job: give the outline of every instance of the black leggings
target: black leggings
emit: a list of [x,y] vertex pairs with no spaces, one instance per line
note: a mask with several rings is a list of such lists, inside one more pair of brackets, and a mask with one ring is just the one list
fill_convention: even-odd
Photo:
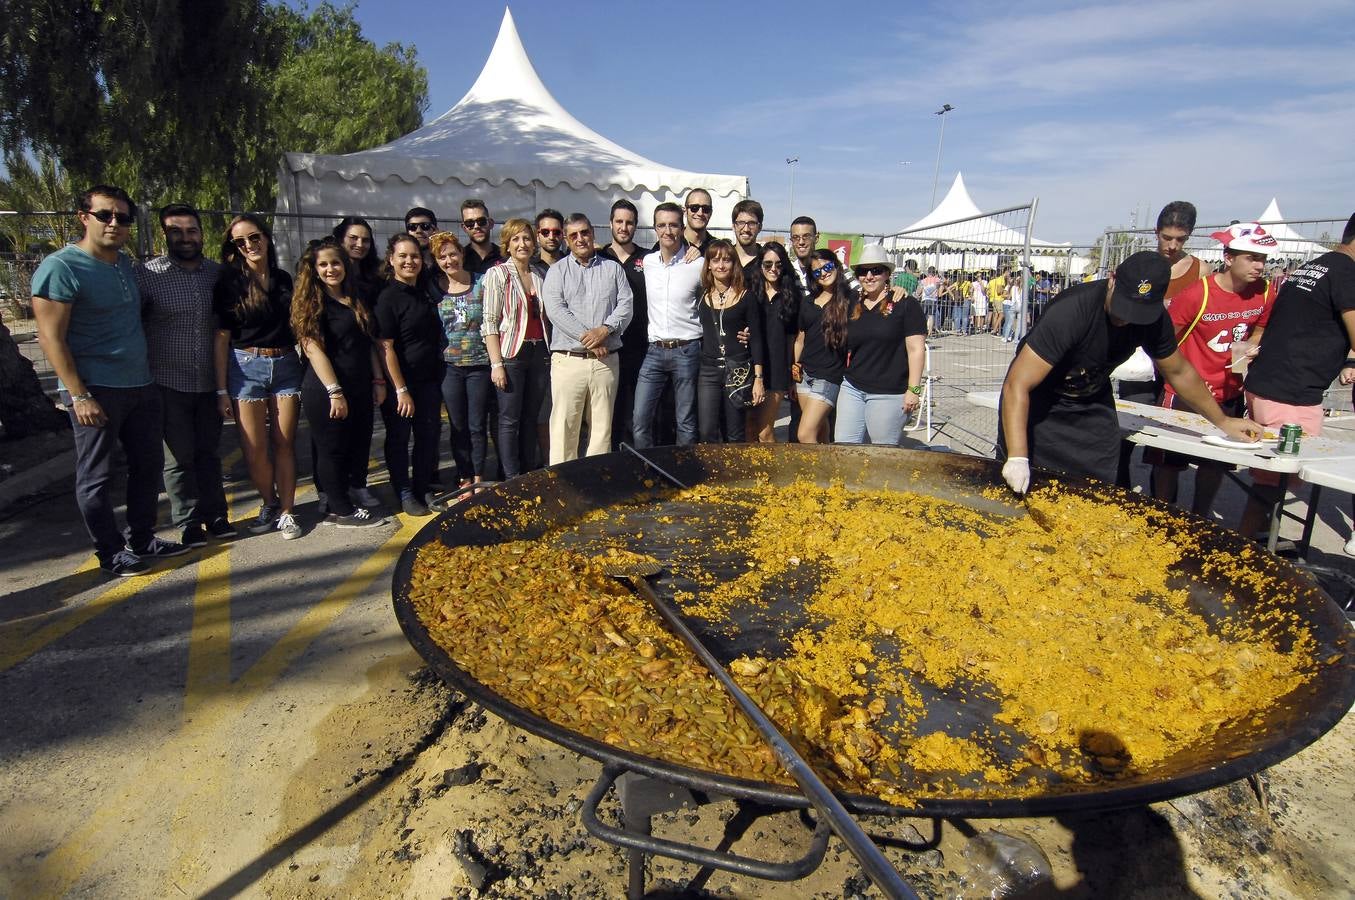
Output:
[[498,390],[498,424],[496,447],[503,479],[513,478],[531,469],[537,456],[537,422],[544,399],[550,395],[550,359],[544,341],[524,342],[516,356],[503,360],[510,387],[507,391]]
[[373,405],[370,370],[361,378],[338,377],[349,409],[345,419],[330,419],[330,398],[312,369],[308,368],[301,389],[302,404],[316,449],[316,469],[314,476],[317,489],[326,493],[330,511],[341,516],[351,515],[354,509],[348,497],[348,486],[354,482],[353,472],[367,468],[373,431]]
[[[411,418],[399,415],[396,408],[397,396],[393,388],[389,388],[382,410],[385,427],[384,453],[392,487],[398,498],[408,490],[421,500],[427,494],[430,483],[436,479],[438,464],[442,401],[440,378],[433,381],[407,381],[406,385],[414,405],[414,414]],[[411,432],[413,436],[413,470],[411,484],[410,451],[409,447]]]
[[746,408],[730,403],[725,385],[726,367],[722,362],[714,362],[703,358],[699,369],[697,398],[700,441],[704,443],[743,442],[745,437]]

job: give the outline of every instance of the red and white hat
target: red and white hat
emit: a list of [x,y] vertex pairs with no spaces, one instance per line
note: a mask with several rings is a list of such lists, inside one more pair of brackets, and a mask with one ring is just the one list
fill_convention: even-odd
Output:
[[1226,230],[1212,233],[1212,237],[1223,245],[1225,250],[1268,255],[1278,250],[1278,244],[1274,237],[1269,234],[1263,226],[1255,223],[1235,223]]

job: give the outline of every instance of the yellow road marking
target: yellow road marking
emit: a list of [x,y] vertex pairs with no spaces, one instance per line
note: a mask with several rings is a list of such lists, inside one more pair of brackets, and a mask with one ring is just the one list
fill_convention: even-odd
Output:
[[[112,793],[113,797],[91,813],[77,829],[47,855],[35,873],[33,889],[42,895],[65,895],[87,870],[106,856],[109,846],[95,841],[102,836],[112,841],[127,839],[125,822],[146,822],[154,819],[164,794],[146,790],[140,779],[142,772],[178,773],[165,789],[176,791],[180,797],[174,822],[164,823],[174,828],[174,846],[210,855],[213,837],[222,825],[210,817],[210,794],[228,788],[224,780],[213,776],[213,766],[200,765],[203,760],[219,756],[226,737],[220,733],[237,719],[394,561],[404,546],[427,521],[423,519],[401,519],[401,527],[337,587],[305,613],[291,629],[233,684],[216,696],[216,702],[199,704],[197,716],[185,720],[183,730],[146,757]],[[207,864],[204,860],[187,858],[180,849],[171,868],[180,872],[197,873]],[[184,807],[192,803],[196,814],[184,814]]]
[[184,719],[191,719],[209,698],[228,687],[230,680],[231,652],[230,569],[228,548],[223,547],[221,552],[207,556],[198,564],[197,583],[194,598],[194,612],[189,638],[189,650],[184,705]]

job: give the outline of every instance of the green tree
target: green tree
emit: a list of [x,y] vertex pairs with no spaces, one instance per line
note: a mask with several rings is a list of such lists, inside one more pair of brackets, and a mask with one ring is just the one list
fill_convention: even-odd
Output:
[[206,208],[271,208],[275,198],[277,164],[282,151],[349,152],[379,144],[419,126],[427,103],[427,78],[412,49],[396,43],[379,48],[363,36],[352,7],[321,3],[313,11],[257,0],[28,0],[6,3],[6,16],[0,19],[0,149],[10,152],[41,150],[58,158],[77,184],[115,181],[139,199],[185,200]]

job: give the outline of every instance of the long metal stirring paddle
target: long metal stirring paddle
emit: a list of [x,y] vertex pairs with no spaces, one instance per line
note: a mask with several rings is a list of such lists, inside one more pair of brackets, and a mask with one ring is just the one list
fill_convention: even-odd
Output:
[[[603,563],[608,573],[620,579],[648,601],[671,629],[688,647],[729,693],[772,748],[783,767],[790,773],[806,797],[857,859],[872,882],[891,900],[914,900],[918,897],[848,811],[755,701],[742,690],[725,668],[688,626],[675,606],[657,595],[645,578],[659,571],[658,563],[637,562],[633,563]],[[621,445],[678,486],[686,486],[633,448]]]

